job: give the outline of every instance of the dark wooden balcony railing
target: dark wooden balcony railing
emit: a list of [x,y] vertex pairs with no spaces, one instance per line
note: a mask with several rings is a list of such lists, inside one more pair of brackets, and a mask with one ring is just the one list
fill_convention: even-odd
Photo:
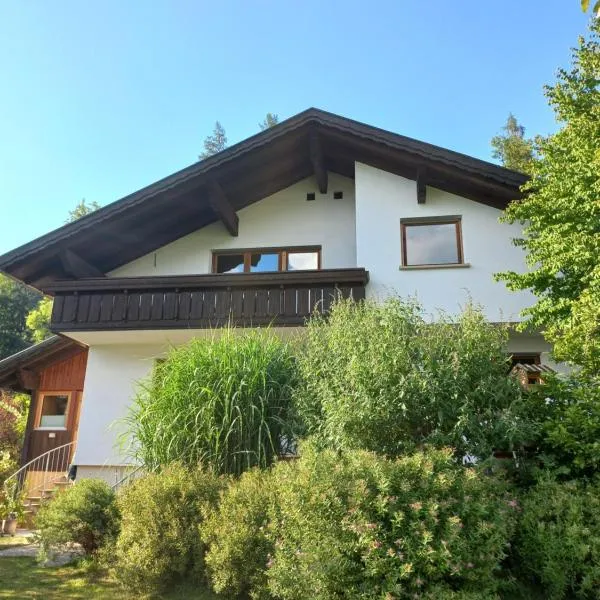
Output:
[[368,273],[365,269],[328,269],[330,270],[243,274],[195,275],[160,277],[101,278],[53,282],[44,289],[55,296],[50,329],[57,332],[61,331],[121,329],[204,328],[219,327],[229,322],[237,326],[301,326],[314,311],[326,313],[336,297],[364,299]]

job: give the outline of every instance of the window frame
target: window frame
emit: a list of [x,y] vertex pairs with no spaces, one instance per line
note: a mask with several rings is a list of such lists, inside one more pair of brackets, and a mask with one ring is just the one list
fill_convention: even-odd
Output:
[[[430,217],[404,218],[400,220],[401,238],[401,264],[403,268],[441,268],[467,266],[464,260],[464,254],[462,230],[462,217],[458,215],[452,216]],[[455,233],[457,254],[458,262],[428,263],[408,264],[407,255],[408,248],[406,234],[407,227],[420,226],[445,225],[451,225],[455,225]]]
[[[71,407],[73,391],[60,391],[48,390],[46,391],[38,391],[37,396],[37,402],[34,431],[64,431],[68,430],[70,409]],[[67,405],[65,411],[65,426],[55,426],[49,427],[40,425],[41,421],[44,398],[48,396],[67,396]]]
[[[289,254],[302,253],[317,253],[317,270],[322,270],[322,246],[312,245],[309,246],[297,246],[263,247],[238,249],[216,250],[212,250],[212,264],[211,273],[217,275],[223,275],[252,274],[251,267],[251,255],[260,253],[265,254],[278,254],[278,271],[268,271],[274,273],[285,272],[289,271]],[[217,273],[217,261],[219,256],[226,256],[229,255],[243,255],[244,271],[237,273]]]

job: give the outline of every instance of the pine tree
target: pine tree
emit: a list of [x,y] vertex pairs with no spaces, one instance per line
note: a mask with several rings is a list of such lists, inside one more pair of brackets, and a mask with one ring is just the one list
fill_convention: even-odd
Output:
[[529,172],[534,155],[534,144],[533,140],[525,138],[525,128],[519,124],[515,116],[510,112],[505,125],[502,127],[504,133],[496,136],[492,138],[491,143],[493,149],[492,154],[493,158],[499,160],[507,168],[525,173]]
[[227,139],[225,130],[219,121],[216,121],[212,135],[207,136],[204,141],[204,151],[199,155],[199,159],[203,160],[223,150],[227,147]]
[[279,123],[279,119],[278,115],[268,112],[265,118],[259,125],[261,131],[271,128]]

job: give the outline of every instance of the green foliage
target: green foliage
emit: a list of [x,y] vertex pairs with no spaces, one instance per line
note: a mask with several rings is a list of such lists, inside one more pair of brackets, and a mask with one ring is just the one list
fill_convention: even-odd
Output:
[[141,592],[163,590],[179,579],[187,577],[197,580],[202,580],[204,573],[203,557],[204,545],[200,537],[198,526],[202,523],[203,515],[217,504],[220,492],[226,482],[207,471],[186,469],[179,464],[173,464],[159,472],[146,475],[130,484],[119,494],[117,504],[122,515],[121,528],[114,551],[115,565],[115,575],[125,587]]
[[579,46],[573,52],[573,65],[570,71],[560,69],[556,85],[546,88],[546,94],[562,128],[555,134],[537,143],[538,158],[532,162],[531,179],[524,189],[527,194],[524,200],[512,203],[507,209],[504,221],[524,223],[523,238],[514,241],[527,252],[528,271],[524,273],[506,272],[499,275],[511,290],[531,289],[538,298],[537,303],[523,312],[528,319],[524,325],[545,331],[546,337],[553,343],[556,358],[582,365],[590,374],[600,371],[600,338],[597,331],[597,324],[600,317],[600,228],[600,151],[600,44],[600,21],[594,20],[591,25],[589,40],[580,39]]
[[29,345],[30,341],[25,322],[28,312],[38,303],[40,295],[28,287],[5,276],[0,273],[0,359],[13,354],[23,349]]
[[266,130],[274,126],[279,123],[279,119],[278,115],[268,112],[265,118],[259,125],[261,131]]
[[42,553],[44,554],[70,543],[79,543],[86,554],[95,554],[101,546],[114,539],[119,529],[119,516],[113,491],[105,482],[93,479],[84,479],[65,490],[58,492],[53,499],[43,503],[36,519],[36,525],[39,530]]
[[69,211],[69,216],[66,222],[69,223],[76,221],[82,217],[87,215],[101,208],[101,205],[95,201],[89,203],[83,198],[76,206],[73,210]]
[[266,566],[268,555],[273,552],[273,544],[268,535],[268,514],[275,501],[275,497],[271,472],[254,469],[245,473],[238,479],[233,480],[222,495],[219,507],[210,514],[201,528],[202,538],[209,548],[205,559],[211,585],[215,592],[225,595],[229,598],[236,597],[267,598],[271,597],[266,593]]
[[26,325],[30,333],[31,338],[34,343],[38,343],[46,339],[52,335],[50,331],[50,323],[52,311],[53,301],[51,297],[44,297],[39,301],[38,305],[29,312],[26,319]]
[[10,394],[0,390],[0,490],[2,489],[5,479],[14,473],[18,468],[26,425],[30,398],[25,394]]
[[573,374],[568,377],[560,376],[546,376],[544,385],[538,386],[530,395],[530,406],[532,410],[532,419],[537,419],[539,426],[539,449],[547,468],[555,469],[557,475],[571,477],[588,477],[600,472],[600,381],[596,378]]
[[268,332],[223,329],[211,338],[194,340],[188,344],[172,350],[166,360],[157,366],[152,378],[143,386],[134,403],[128,423],[138,460],[151,469],[177,460],[191,466],[201,463],[209,466],[217,472],[238,474],[254,466],[268,466],[281,451],[283,439],[289,433],[292,419],[291,396],[296,364],[287,345]]
[[204,151],[199,155],[199,160],[203,160],[224,150],[227,146],[227,138],[225,130],[219,121],[216,121],[212,135],[206,137],[203,144],[204,146]]
[[278,465],[274,472],[278,501],[269,529],[276,550],[267,563],[270,592],[283,600],[376,599],[409,599],[442,587],[462,591],[493,592],[497,584],[496,573],[507,549],[515,518],[516,502],[507,496],[498,482],[473,469],[457,466],[450,450],[430,450],[392,460],[362,451],[339,453],[304,447],[300,461],[290,465]]
[[465,453],[487,458],[494,449],[515,449],[530,436],[528,423],[521,418],[522,392],[516,381],[507,376],[506,329],[487,323],[479,310],[469,307],[456,319],[441,315],[438,323],[432,324],[424,319],[421,308],[415,303],[392,299],[382,304],[373,302],[362,303],[342,302],[335,304],[328,319],[315,316],[308,325],[305,346],[297,353],[302,382],[296,394],[298,409],[309,434],[315,435],[323,445],[339,449],[361,448],[393,456],[400,455],[424,444],[454,447],[461,456]]
[[516,545],[522,567],[527,572],[532,574],[540,581],[549,600],[598,598],[600,582],[600,485],[573,482],[561,483],[545,479],[525,495],[523,502],[523,513],[519,524]]
[[[600,0],[597,0],[593,5],[592,11],[596,16],[600,16]],[[583,12],[587,12],[589,9],[590,4],[590,0],[581,0],[581,7]]]
[[534,155],[534,141],[525,138],[525,128],[519,124],[512,112],[508,117],[506,123],[503,127],[503,134],[492,137],[491,144],[493,149],[492,156],[501,162],[504,167],[525,173],[529,172]]

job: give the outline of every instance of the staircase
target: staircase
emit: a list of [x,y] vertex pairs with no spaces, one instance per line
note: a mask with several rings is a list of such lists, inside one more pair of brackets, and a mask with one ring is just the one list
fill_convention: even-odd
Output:
[[71,485],[72,483],[67,476],[67,472],[76,447],[76,442],[74,441],[50,450],[29,462],[5,480],[4,491],[9,499],[16,502],[21,498],[24,506],[25,525],[31,526],[35,516],[43,502],[49,499],[59,490]]

